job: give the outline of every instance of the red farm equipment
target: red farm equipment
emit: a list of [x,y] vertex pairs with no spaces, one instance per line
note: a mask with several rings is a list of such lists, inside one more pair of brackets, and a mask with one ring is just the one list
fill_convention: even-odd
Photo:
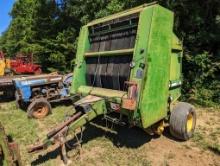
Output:
[[10,62],[10,66],[13,73],[18,74],[40,74],[42,73],[41,66],[37,64],[34,64],[33,59],[33,54],[29,54],[25,55],[21,53],[20,53],[16,55],[15,59],[11,59]]

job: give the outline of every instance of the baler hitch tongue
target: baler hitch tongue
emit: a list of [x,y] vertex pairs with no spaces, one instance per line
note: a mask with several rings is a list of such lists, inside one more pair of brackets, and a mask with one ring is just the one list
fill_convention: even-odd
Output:
[[[66,153],[65,144],[68,140],[66,138],[68,131],[72,131],[75,132],[75,130],[80,128],[93,119],[99,115],[106,113],[106,108],[105,101],[103,98],[95,96],[90,95],[83,98],[75,103],[74,104],[76,111],[73,115],[63,122],[58,125],[48,133],[45,139],[40,143],[37,142],[36,144],[30,145],[28,149],[27,148],[28,153],[39,152],[43,150],[45,150],[51,145],[57,144],[58,142],[61,149],[61,154],[65,163],[67,163],[68,157],[67,159]],[[77,145],[80,145],[81,138],[80,137],[80,141],[75,133],[75,137],[77,138]],[[81,133],[82,135],[82,131],[81,129]]]
[[49,145],[53,144],[57,141],[59,141],[60,137],[64,136],[67,132],[69,127],[68,126],[79,118],[82,114],[82,112],[77,112],[65,121],[55,127],[55,128],[48,132],[47,136],[46,141],[43,142],[45,143],[37,143],[29,146],[27,150],[28,150],[28,153],[38,152],[39,151],[47,149]]
[[78,112],[75,114],[67,120],[60,124],[55,128],[50,131],[47,135],[47,137],[48,139],[54,136],[64,128],[67,126],[68,126],[72,123],[78,118],[82,115],[82,112]]
[[43,150],[45,149],[45,145],[41,143],[40,144],[32,145],[30,145],[27,149],[28,153],[31,153]]

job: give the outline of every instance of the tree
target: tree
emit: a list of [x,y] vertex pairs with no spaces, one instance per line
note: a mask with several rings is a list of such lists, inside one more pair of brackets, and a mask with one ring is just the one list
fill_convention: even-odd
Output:
[[[81,26],[96,18],[98,18],[146,3],[152,2],[152,0],[64,0],[17,0],[15,3],[11,12],[12,20],[8,30],[0,37],[0,49],[3,49],[8,55],[12,56],[17,52],[33,52],[36,58],[45,68],[45,70],[49,70],[57,69],[61,71],[71,70],[71,62],[75,56],[77,40]],[[183,67],[183,73],[184,77],[183,92],[185,99],[192,99],[203,104],[216,103],[220,103],[220,47],[220,0],[209,0],[201,3],[201,0],[158,0],[158,3],[175,12],[175,18],[174,31],[183,41],[184,46]]]

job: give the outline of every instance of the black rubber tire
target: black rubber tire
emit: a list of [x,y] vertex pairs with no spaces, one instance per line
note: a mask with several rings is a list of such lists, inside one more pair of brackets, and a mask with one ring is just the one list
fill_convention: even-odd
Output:
[[[41,119],[47,116],[47,115],[52,113],[52,109],[51,105],[47,100],[43,98],[38,98],[40,99],[36,99],[28,106],[27,110],[27,114],[29,118],[32,118]],[[40,108],[42,110],[43,108],[43,111],[39,112]],[[46,112],[45,110],[46,108]]]
[[[196,113],[194,108],[191,104],[183,102],[181,102],[177,104],[172,111],[170,116],[169,127],[171,135],[178,139],[183,140],[187,140],[192,137],[195,129],[196,123]],[[191,116],[192,122],[191,128],[190,126],[190,131],[188,131],[187,126],[188,116]]]

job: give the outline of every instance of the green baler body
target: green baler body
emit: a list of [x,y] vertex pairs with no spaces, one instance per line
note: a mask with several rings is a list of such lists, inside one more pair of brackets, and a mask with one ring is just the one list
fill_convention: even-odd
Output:
[[[71,89],[71,95],[80,94],[84,96],[91,94],[105,98],[107,102],[117,103],[121,105],[122,98],[127,96],[127,90],[118,90],[99,87],[95,87],[88,85],[87,74],[87,58],[116,57],[131,56],[131,60],[130,75],[127,81],[136,83],[138,91],[137,96],[137,105],[133,111],[121,108],[120,112],[128,116],[129,122],[143,128],[147,128],[152,125],[168,116],[169,109],[169,105],[176,101],[180,96],[182,46],[180,42],[173,32],[173,26],[174,18],[173,13],[157,4],[148,5],[146,4],[117,14],[93,21],[90,23],[82,27],[79,38],[76,59],[76,65],[74,71],[74,76]],[[137,26],[133,47],[131,48],[116,49],[97,51],[91,51],[91,37],[93,34],[98,35],[90,29],[97,26],[105,25],[106,22],[110,23],[121,18],[129,17],[131,15],[135,15],[138,19],[137,25],[131,21],[130,21],[129,25],[121,25],[118,27],[109,26],[109,29],[104,29],[98,36],[125,29],[125,30]]]

